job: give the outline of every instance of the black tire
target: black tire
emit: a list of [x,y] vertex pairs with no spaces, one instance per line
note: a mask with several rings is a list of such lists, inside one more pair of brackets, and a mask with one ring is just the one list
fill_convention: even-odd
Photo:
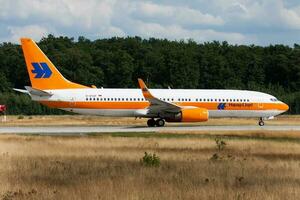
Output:
[[153,119],[149,119],[147,122],[148,127],[154,127],[156,123],[157,122]]
[[166,124],[165,123],[164,119],[160,119],[156,120],[156,126],[158,127],[162,127]]
[[259,123],[259,126],[264,126],[264,121],[259,121],[258,125]]

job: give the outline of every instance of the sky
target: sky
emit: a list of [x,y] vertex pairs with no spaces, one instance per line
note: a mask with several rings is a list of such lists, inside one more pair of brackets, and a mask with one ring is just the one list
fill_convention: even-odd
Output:
[[83,36],[91,40],[114,37],[139,36],[143,38],[166,38],[172,40],[186,40],[191,39],[199,43],[207,42],[215,40],[220,41],[227,41],[232,44],[252,44],[264,46],[271,44],[283,44],[293,46],[294,42],[300,44],[300,0],[154,0],[150,1],[134,0],[0,0],[0,42],[8,42],[19,43],[19,37],[30,37],[37,41],[49,34],[78,38],[78,36]]

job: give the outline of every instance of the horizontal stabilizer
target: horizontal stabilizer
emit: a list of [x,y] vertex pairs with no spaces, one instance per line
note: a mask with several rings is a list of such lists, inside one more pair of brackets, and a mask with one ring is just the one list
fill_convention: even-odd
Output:
[[33,88],[29,86],[25,86],[26,90],[14,88],[12,89],[15,91],[23,93],[30,95],[41,96],[45,96],[49,97],[53,95],[52,94],[45,91]]
[[29,86],[25,86],[26,90],[30,93],[28,94],[39,96],[48,96],[48,97],[52,96],[52,94],[48,92],[38,89],[33,88]]
[[25,86],[26,90],[21,89],[13,88],[13,90],[19,92],[30,95],[41,96],[45,96],[49,97],[53,95],[52,94],[45,91],[33,88],[29,86]]
[[29,94],[30,93],[26,90],[21,89],[13,88],[13,90],[21,93]]

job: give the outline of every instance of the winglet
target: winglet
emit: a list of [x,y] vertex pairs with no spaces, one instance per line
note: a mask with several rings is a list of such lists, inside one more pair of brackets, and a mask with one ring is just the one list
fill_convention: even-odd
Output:
[[142,91],[144,98],[147,99],[154,98],[152,94],[151,94],[143,80],[140,78],[139,77],[138,82],[140,87]]

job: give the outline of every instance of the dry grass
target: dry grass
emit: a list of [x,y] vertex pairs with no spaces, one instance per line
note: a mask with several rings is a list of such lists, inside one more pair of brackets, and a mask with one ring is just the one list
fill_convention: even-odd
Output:
[[[34,116],[13,116],[9,115],[11,116],[7,116],[7,122],[0,122],[0,126],[24,126],[47,125],[51,126],[64,125],[100,125],[127,125],[146,126],[146,119],[122,118],[101,117],[97,116],[79,115],[72,115]],[[211,119],[207,122],[197,123],[192,123],[187,125],[203,126],[208,125],[257,125],[258,119],[238,118],[220,118],[218,119]],[[266,121],[266,124],[271,125],[283,125],[281,124],[290,125],[300,125],[300,115],[283,115],[277,117],[273,120]],[[173,124],[167,123],[168,126],[180,126],[183,124]]]
[[[228,137],[224,139],[227,145],[223,151],[218,151],[213,137],[175,137],[171,138],[159,137],[142,138],[138,137],[115,137],[102,135],[95,137],[62,137],[40,136],[18,136],[0,135],[0,192],[2,199],[173,199],[288,199],[298,199],[300,192],[300,141],[293,136],[290,140],[274,139],[251,139],[251,140]],[[145,167],[140,165],[139,161],[145,152],[155,152],[161,158],[161,166],[157,168]],[[217,156],[215,160],[210,159],[216,152]]]

